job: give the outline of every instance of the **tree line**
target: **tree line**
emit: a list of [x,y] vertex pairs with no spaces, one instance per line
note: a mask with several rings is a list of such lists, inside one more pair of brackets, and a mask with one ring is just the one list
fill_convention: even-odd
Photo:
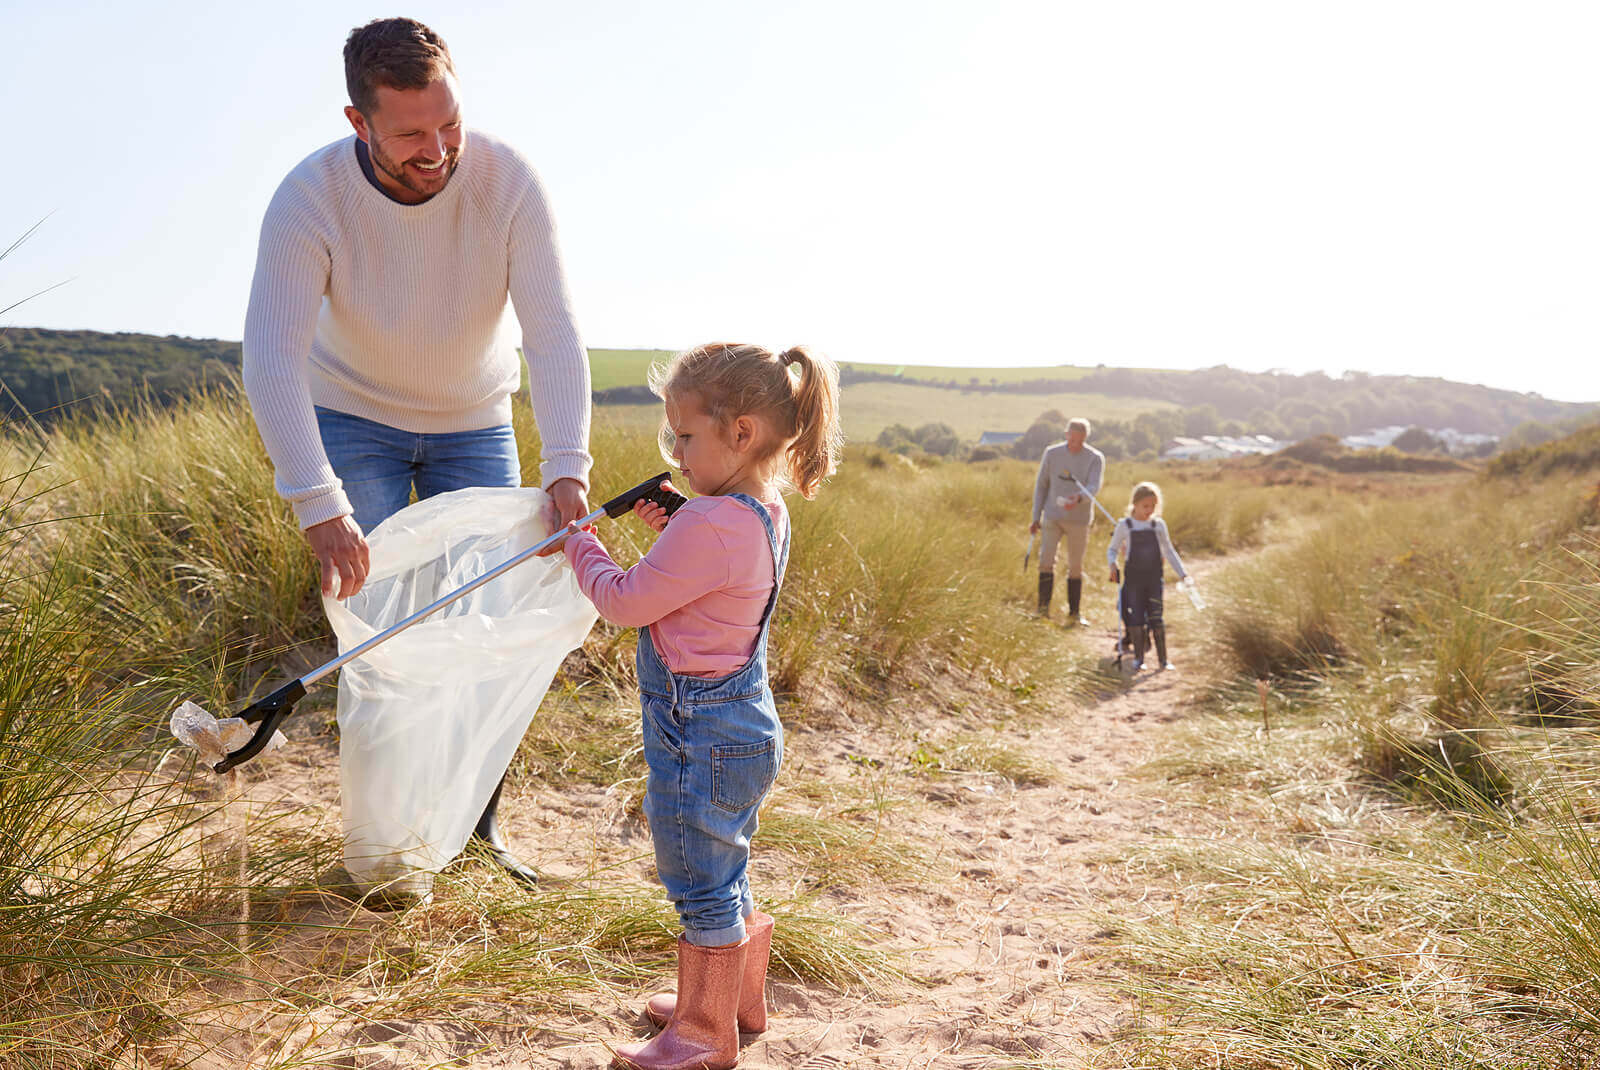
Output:
[[68,414],[145,399],[164,404],[190,395],[205,385],[236,381],[241,359],[240,342],[142,334],[15,327],[0,331],[0,414],[13,419],[25,415],[46,423]]
[[[1195,371],[1161,371],[1099,367],[1078,378],[1042,377],[1018,382],[908,379],[845,363],[841,369],[841,382],[891,381],[969,391],[1015,394],[1084,393],[1168,401],[1174,405],[1124,421],[1095,420],[1095,445],[1115,456],[1149,456],[1175,435],[1260,434],[1290,440],[1397,425],[1502,435],[1507,447],[1534,445],[1560,436],[1600,411],[1594,406],[1553,401],[1538,396],[1431,378],[1347,373],[1340,377],[1243,372],[1223,366]],[[164,403],[186,397],[204,385],[236,381],[241,361],[241,343],[174,336],[18,327],[0,331],[0,416],[28,415],[46,423],[66,413],[142,400]],[[963,456],[973,448],[944,424],[889,428],[879,441],[888,448],[948,457]],[[1037,456],[1046,435],[1058,436],[1058,422],[1040,417],[1014,448],[1022,456]],[[595,392],[596,404],[653,402],[647,387],[635,386]]]
[[1265,434],[1275,438],[1296,440],[1322,434],[1347,435],[1379,427],[1402,426],[1507,436],[1524,424],[1558,425],[1594,410],[1594,405],[1554,401],[1533,393],[1520,393],[1429,377],[1382,375],[1352,372],[1334,378],[1318,371],[1302,375],[1274,372],[1252,373],[1221,366],[1191,371],[1170,371],[1099,367],[1078,378],[1047,377],[1011,382],[969,376],[966,380],[910,379],[848,364],[841,368],[842,383],[878,381],[908,382],[966,392],[1030,395],[1068,393],[1131,397],[1172,403],[1184,412],[1182,434]]

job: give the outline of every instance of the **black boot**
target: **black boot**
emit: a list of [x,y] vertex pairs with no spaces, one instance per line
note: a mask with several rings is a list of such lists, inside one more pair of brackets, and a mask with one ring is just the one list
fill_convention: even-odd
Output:
[[512,853],[502,838],[497,825],[497,809],[505,781],[504,776],[491,796],[483,813],[477,823],[472,838],[493,861],[507,871],[512,878],[530,887],[537,886],[539,879],[537,873],[523,863]]
[[1149,630],[1154,643],[1160,669],[1165,670],[1175,668],[1167,659],[1166,639],[1164,625],[1152,625]]
[[1136,671],[1142,669],[1145,652],[1147,648],[1147,628],[1143,626],[1129,626],[1127,630],[1128,636],[1128,643],[1132,659],[1132,668]]
[[1069,578],[1067,583],[1069,618],[1069,623],[1082,625],[1087,623],[1080,613],[1080,606],[1083,581],[1081,577],[1078,578]]
[[1049,607],[1053,592],[1053,573],[1040,572],[1038,586],[1038,613],[1042,616],[1048,616]]

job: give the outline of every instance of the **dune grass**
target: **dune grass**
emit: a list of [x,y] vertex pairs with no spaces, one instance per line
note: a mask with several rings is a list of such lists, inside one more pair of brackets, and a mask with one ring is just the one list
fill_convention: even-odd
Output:
[[1099,1065],[1194,1067],[1562,1067],[1591,1064],[1600,1052],[1596,924],[1600,861],[1595,842],[1600,766],[1594,756],[1595,665],[1600,662],[1600,557],[1594,499],[1561,481],[1510,483],[1493,479],[1450,482],[1403,499],[1337,504],[1298,537],[1232,570],[1218,597],[1211,713],[1192,720],[1164,758],[1144,771],[1178,788],[1198,811],[1227,813],[1229,834],[1153,845],[1134,863],[1170,875],[1171,901],[1141,916],[1106,919],[1145,1017],[1099,1056]]

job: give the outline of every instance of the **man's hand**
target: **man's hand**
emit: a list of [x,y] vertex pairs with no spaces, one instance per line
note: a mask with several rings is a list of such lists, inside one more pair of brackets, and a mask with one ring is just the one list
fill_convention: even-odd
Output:
[[571,478],[564,478],[556,481],[549,487],[547,492],[555,503],[559,516],[559,524],[564,526],[587,515],[590,511],[586,498],[586,491],[580,482]]
[[307,527],[304,534],[321,565],[321,589],[324,596],[334,596],[341,600],[351,597],[361,589],[370,570],[369,546],[350,514]]
[[1071,508],[1076,507],[1080,500],[1080,495],[1074,493],[1063,498],[1066,507]]
[[[586,498],[586,491],[580,482],[570,477],[556,480],[547,490],[551,501],[545,517],[547,529],[553,533],[590,513]],[[562,545],[558,544],[541,552],[538,556],[547,556],[560,552]]]
[[1041,529],[1041,525],[1039,521],[1034,521],[1030,524],[1029,531],[1030,535],[1038,533]]

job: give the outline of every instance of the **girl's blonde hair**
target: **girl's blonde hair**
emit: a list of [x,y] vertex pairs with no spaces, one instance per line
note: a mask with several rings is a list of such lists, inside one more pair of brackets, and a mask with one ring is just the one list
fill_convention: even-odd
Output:
[[1137,484],[1132,491],[1128,508],[1128,515],[1132,515],[1134,506],[1143,499],[1154,497],[1157,503],[1152,517],[1161,515],[1162,503],[1162,493],[1160,487],[1152,481],[1144,481]]
[[[723,428],[741,415],[759,416],[776,434],[754,461],[759,464],[769,462],[782,451],[787,464],[780,466],[779,480],[811,500],[822,482],[835,471],[844,440],[838,412],[839,387],[837,366],[828,358],[805,347],[794,347],[777,354],[754,344],[712,343],[689,349],[650,369],[650,390],[664,399],[670,394],[693,393],[711,419]],[[670,462],[669,428],[663,423],[662,450]]]

